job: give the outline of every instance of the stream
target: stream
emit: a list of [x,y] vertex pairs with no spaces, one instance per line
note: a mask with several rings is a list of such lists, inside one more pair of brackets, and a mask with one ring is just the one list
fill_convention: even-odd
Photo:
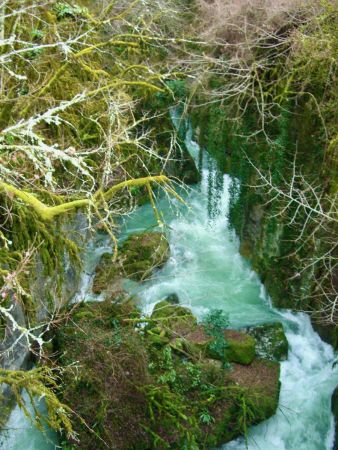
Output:
[[[156,302],[173,293],[178,295],[182,305],[190,307],[199,320],[212,309],[222,309],[228,314],[231,326],[236,328],[278,321],[283,324],[289,344],[289,355],[287,360],[281,363],[281,388],[279,408],[275,416],[257,426],[250,428],[249,437],[249,450],[332,450],[334,443],[334,419],[330,409],[331,395],[338,382],[338,367],[333,368],[335,357],[332,347],[322,341],[314,331],[307,315],[273,308],[262,284],[257,275],[239,253],[239,241],[228,223],[228,218],[231,178],[219,172],[216,162],[192,140],[192,132],[188,129],[186,143],[191,154],[199,164],[202,176],[202,182],[180,193],[189,206],[180,205],[177,200],[171,200],[164,196],[158,198],[158,208],[163,214],[167,227],[171,253],[169,261],[146,282],[139,285],[126,280],[125,287],[129,292],[140,297],[145,315],[151,311]],[[4,450],[54,450],[53,435],[49,435],[50,441],[40,432],[32,427],[19,409],[14,408],[7,427],[12,429],[0,437],[0,448]],[[147,204],[139,208],[123,222],[120,239],[131,233],[156,227],[151,206]],[[93,299],[90,289],[91,276],[99,257],[106,248],[106,244],[102,242],[89,249],[85,263],[86,268],[81,291],[75,300]],[[244,450],[246,446],[242,438],[222,446],[222,450]]]

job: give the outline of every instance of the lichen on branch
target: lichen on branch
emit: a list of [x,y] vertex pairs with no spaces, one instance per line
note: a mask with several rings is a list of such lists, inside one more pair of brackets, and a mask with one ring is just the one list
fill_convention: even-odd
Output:
[[4,190],[8,194],[12,194],[28,206],[32,207],[43,220],[49,221],[53,220],[56,216],[72,211],[78,208],[89,207],[92,205],[98,206],[102,203],[102,199],[107,202],[120,190],[127,188],[147,186],[151,183],[157,183],[165,186],[170,181],[167,177],[163,175],[151,176],[123,181],[112,187],[107,192],[98,191],[89,199],[81,199],[63,203],[56,206],[48,206],[38,200],[34,194],[26,192],[0,180],[0,190]]

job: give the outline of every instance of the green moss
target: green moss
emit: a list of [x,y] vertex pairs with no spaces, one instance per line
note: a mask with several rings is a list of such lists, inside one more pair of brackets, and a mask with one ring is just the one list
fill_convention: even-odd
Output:
[[[41,432],[45,429],[44,424],[58,432],[63,432],[68,436],[73,435],[73,429],[71,419],[71,412],[67,405],[61,403],[56,394],[57,382],[58,378],[54,368],[44,365],[27,371],[21,370],[12,370],[0,369],[0,384],[9,388],[17,403],[24,413]],[[41,399],[44,399],[47,409],[48,414],[46,416],[39,411],[37,406]],[[23,397],[23,391],[26,391],[30,399],[33,412],[29,411]],[[6,406],[9,406],[12,399],[10,399]],[[4,414],[8,413],[4,407]]]
[[197,324],[196,318],[193,315],[189,309],[178,305],[173,305],[166,301],[160,301],[156,304],[150,319],[155,321],[149,323],[148,328],[157,330],[161,333],[165,333],[165,335],[171,338],[175,338],[178,336],[184,336],[196,328]]
[[[163,301],[157,302],[152,313],[151,318],[153,319],[157,319],[160,317],[171,319],[174,321],[178,320],[182,317],[189,317],[189,318],[193,317],[190,309],[179,305],[174,305],[164,299]],[[194,323],[196,323],[196,319],[194,317]]]
[[143,280],[150,276],[153,270],[162,266],[166,262],[169,257],[169,246],[164,234],[160,233],[144,233],[131,235],[123,244],[121,250],[124,260],[123,267],[124,275],[138,281]]
[[100,263],[96,266],[92,289],[94,293],[98,294],[104,290],[108,289],[108,286],[113,284],[117,277],[121,275],[122,271],[119,262],[114,261],[112,253],[106,253],[101,256]]
[[264,358],[274,361],[279,361],[287,359],[288,353],[288,342],[284,332],[283,325],[279,323],[275,323],[271,324],[267,324],[248,329],[247,332],[256,339],[256,351],[258,356]]
[[[277,407],[279,366],[266,361],[255,360],[251,365],[240,365],[235,363],[231,371],[224,369],[221,362],[207,357],[205,353],[190,353],[188,343],[200,342],[199,337],[204,336],[209,342],[211,338],[196,321],[189,309],[163,301],[157,304],[151,317],[147,319],[141,318],[133,301],[126,297],[98,303],[80,305],[73,313],[69,321],[58,328],[56,344],[63,364],[68,367],[62,385],[61,398],[84,419],[94,433],[79,420],[74,425],[79,437],[78,446],[83,449],[102,448],[100,438],[104,439],[109,447],[121,450],[166,448],[170,449],[193,448],[209,449],[218,446],[247,431],[248,427],[272,415]],[[137,323],[148,322],[147,327],[139,328]],[[189,328],[181,321],[188,317]],[[73,361],[78,361],[73,371]]]
[[247,335],[243,333],[236,333],[229,331],[225,331],[225,336],[228,346],[225,350],[226,357],[228,361],[246,365],[251,364],[254,359],[256,355],[256,340],[251,336]]
[[[213,425],[207,427],[205,431],[206,437],[206,448],[213,448],[232,440],[240,434],[247,436],[248,428],[253,425],[265,420],[270,417],[275,413],[278,406],[279,390],[279,364],[268,362],[261,360],[257,360],[249,366],[235,365],[229,376],[231,381],[224,395],[220,395],[217,401],[210,408],[210,414],[214,417],[215,421]],[[253,380],[261,379],[258,383]]]
[[103,255],[97,267],[93,283],[93,290],[96,294],[108,289],[121,277],[130,278],[137,281],[142,281],[150,277],[150,276],[155,269],[159,268],[166,262],[169,257],[169,244],[164,234],[148,232],[131,235],[124,241],[118,252],[118,257],[114,260],[113,255],[108,253]]
[[15,396],[13,395],[6,397],[1,393],[0,396],[1,409],[0,410],[0,429],[3,429],[8,421],[11,412],[15,406]]

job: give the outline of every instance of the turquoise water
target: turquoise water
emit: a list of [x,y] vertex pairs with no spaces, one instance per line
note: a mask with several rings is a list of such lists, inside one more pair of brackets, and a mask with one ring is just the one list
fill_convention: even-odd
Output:
[[[230,177],[219,173],[215,162],[205,153],[202,167],[202,182],[193,188],[185,198],[189,208],[176,210],[176,217],[172,213],[172,208],[162,202],[162,210],[168,218],[168,233],[171,252],[171,257],[167,264],[153,276],[151,280],[141,285],[134,285],[129,289],[140,296],[145,313],[150,313],[156,302],[172,293],[177,293],[182,304],[190,307],[199,318],[215,307],[228,312],[231,325],[237,328],[279,320],[283,324],[289,344],[289,359],[281,363],[281,390],[279,408],[274,417],[249,431],[249,450],[329,450],[333,448],[334,424],[330,408],[331,395],[338,382],[338,370],[332,368],[335,358],[332,347],[324,343],[314,331],[308,316],[304,314],[274,309],[259,279],[239,253],[239,242],[233,231],[229,228],[228,219]],[[125,224],[125,232],[141,231],[143,222],[151,226],[151,209],[145,207],[131,215]],[[191,132],[188,132],[186,142],[196,160],[200,161],[198,145],[191,140]],[[242,439],[223,446],[223,450],[245,450],[245,445]]]
[[[150,311],[156,302],[174,292],[178,295],[182,304],[190,307],[197,316],[201,317],[211,308],[217,308],[225,310],[229,315],[231,325],[237,327],[271,321],[275,320],[276,313],[269,307],[269,303],[265,295],[264,288],[259,282],[258,278],[244,259],[240,255],[238,249],[239,245],[238,240],[233,231],[228,228],[227,210],[228,198],[228,188],[231,181],[228,177],[224,177],[223,189],[226,194],[220,199],[222,213],[213,219],[209,217],[207,205],[208,201],[206,193],[208,180],[203,184],[192,189],[186,198],[189,208],[175,208],[166,212],[163,200],[161,206],[165,216],[170,217],[168,230],[171,253],[171,258],[162,270],[155,273],[150,281],[131,290],[141,298],[145,312]],[[133,232],[142,230],[142,224],[148,220],[147,226],[156,226],[151,209],[149,205],[133,214],[125,223],[126,232]],[[171,213],[176,210],[177,217]]]
[[[38,430],[32,423],[29,418],[25,416],[22,410],[17,405],[11,413],[11,414],[5,428],[0,435],[0,448],[3,450],[54,450],[56,447],[55,443],[58,442],[58,438],[55,432],[46,427],[44,432]],[[23,395],[28,411],[33,414],[33,409],[31,406],[28,396],[24,391]],[[45,414],[47,409],[41,400],[39,406],[40,413]]]
[[[214,161],[205,153],[203,158],[201,183],[186,191],[180,191],[188,207],[165,196],[159,196],[158,205],[164,216],[172,256],[165,266],[154,274],[150,280],[142,284],[126,282],[126,288],[140,297],[145,315],[151,311],[155,303],[173,292],[179,295],[182,304],[189,306],[200,319],[211,309],[222,309],[227,312],[232,326],[239,327],[274,321],[283,322],[289,344],[289,359],[281,363],[281,391],[279,408],[275,416],[250,430],[249,450],[331,450],[333,446],[334,423],[330,408],[330,397],[338,381],[338,371],[333,369],[334,355],[332,348],[323,342],[313,330],[308,315],[273,309],[259,279],[239,253],[239,241],[228,225],[229,189],[232,180],[226,175],[219,173]],[[8,427],[14,428],[0,446],[4,450],[49,450],[56,447],[28,423],[17,407],[13,412]],[[91,244],[85,259],[85,269],[82,279],[82,288],[75,300],[93,299],[90,289],[92,273],[101,253],[107,250],[107,242],[99,241]],[[153,229],[157,227],[150,205],[145,205],[126,218],[122,227],[120,239],[133,232]],[[201,160],[198,145],[191,140],[191,131],[188,131],[186,142],[194,158]],[[222,450],[245,450],[244,442],[240,439],[223,446]],[[102,300],[102,296],[95,299]]]

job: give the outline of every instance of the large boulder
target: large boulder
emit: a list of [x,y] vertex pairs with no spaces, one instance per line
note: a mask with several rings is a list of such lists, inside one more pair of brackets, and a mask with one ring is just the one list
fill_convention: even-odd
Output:
[[217,447],[234,439],[240,435],[243,435],[243,422],[248,427],[260,423],[275,414],[278,406],[280,387],[279,377],[280,373],[280,364],[265,360],[255,359],[251,364],[245,365],[233,363],[230,371],[228,371],[226,385],[227,389],[223,398],[211,405],[209,409],[210,415],[215,421],[204,426],[205,442],[205,448],[209,449]]
[[199,324],[188,308],[162,301],[156,305],[151,316],[145,319],[136,308],[134,301],[125,296],[98,303],[82,304],[65,315],[67,322],[59,326],[54,350],[58,352],[60,364],[64,366],[63,383],[60,392],[62,399],[76,414],[74,426],[79,442],[68,441],[69,446],[75,445],[82,450],[112,448],[119,450],[173,448],[215,448],[245,433],[248,427],[268,418],[276,411],[279,393],[279,363],[255,358],[249,363],[247,357],[243,358],[243,347],[253,349],[247,343],[247,334],[227,329],[224,335],[229,341],[235,359],[241,359],[242,365],[232,361],[230,369],[225,367],[221,360],[209,357],[208,348],[214,337],[207,334],[203,324]]
[[136,281],[142,281],[149,277],[154,269],[157,269],[164,265],[170,255],[170,251],[168,241],[163,233],[147,232],[149,233],[144,233],[134,234],[128,237],[124,242],[121,249],[121,255],[120,259],[122,264],[124,275]]
[[165,300],[163,300],[156,304],[151,316],[148,328],[157,329],[161,331],[170,337],[181,337],[195,329],[197,322],[190,309],[179,305],[173,305]]
[[256,342],[254,338],[242,332],[235,330],[224,330],[224,355],[217,352],[211,344],[214,340],[214,338],[206,333],[203,325],[199,325],[192,330],[189,334],[185,336],[186,347],[197,353],[204,353],[206,357],[226,361],[229,363],[237,363],[245,365],[251,364],[255,357],[256,356],[255,347]]
[[170,253],[168,241],[163,233],[151,232],[139,233],[130,235],[119,248],[117,258],[114,259],[112,253],[107,253],[103,254],[96,270],[93,282],[93,292],[98,293],[108,290],[114,293],[114,286],[118,283],[121,278],[129,278],[136,281],[142,281],[150,277],[153,271],[159,268],[168,260]]

